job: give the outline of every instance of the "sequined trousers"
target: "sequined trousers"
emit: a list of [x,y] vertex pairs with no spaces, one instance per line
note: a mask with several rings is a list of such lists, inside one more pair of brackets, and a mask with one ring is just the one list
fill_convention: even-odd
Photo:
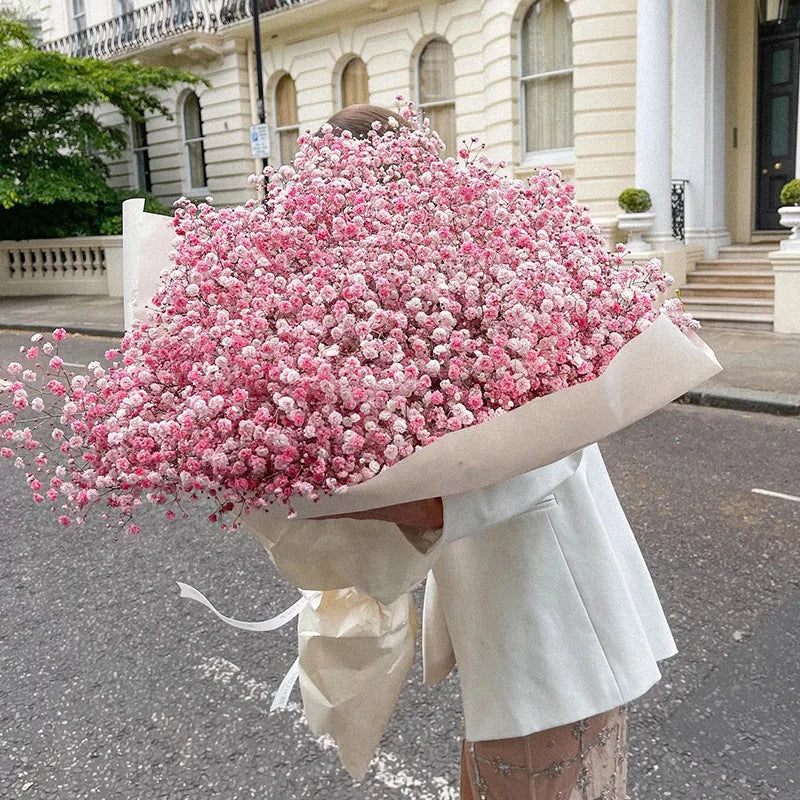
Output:
[[620,708],[571,724],[538,732],[524,737],[477,742],[464,741],[462,748],[461,771],[461,800],[626,800],[628,750],[627,743],[627,709]]

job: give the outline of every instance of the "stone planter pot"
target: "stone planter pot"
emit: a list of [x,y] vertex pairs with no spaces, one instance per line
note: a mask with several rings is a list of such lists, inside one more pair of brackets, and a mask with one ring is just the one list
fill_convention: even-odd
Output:
[[655,214],[650,212],[641,212],[639,213],[623,213],[617,217],[618,228],[622,231],[626,232],[628,237],[627,244],[628,252],[635,253],[645,252],[651,249],[649,244],[641,236],[654,228]]
[[781,243],[781,249],[788,250],[800,250],[800,205],[793,205],[789,206],[783,206],[778,209],[781,225],[791,229],[791,233],[789,237]]

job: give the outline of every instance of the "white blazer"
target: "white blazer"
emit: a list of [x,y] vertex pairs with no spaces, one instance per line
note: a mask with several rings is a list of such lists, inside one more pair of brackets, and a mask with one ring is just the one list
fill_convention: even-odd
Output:
[[597,444],[561,460],[485,490],[444,498],[444,528],[428,579],[423,617],[423,649],[425,681],[433,684],[446,676],[457,661],[462,691],[467,738],[474,741],[519,736],[589,717],[630,701],[646,692],[660,677],[657,661],[675,654],[676,648],[648,571],[608,475]]
[[[354,775],[363,773],[403,684],[414,650],[414,611],[407,592],[427,576],[422,635],[425,682],[438,683],[458,664],[468,739],[481,740],[521,736],[598,714],[639,697],[660,678],[657,662],[677,652],[647,569],[595,444],[556,462],[485,489],[443,498],[444,524],[424,553],[411,544],[392,523],[367,520],[294,520],[278,524],[271,515],[252,513],[247,524],[266,546],[280,571],[298,586],[325,592],[329,600],[300,615],[300,679],[307,716],[316,733],[330,733],[340,746],[340,754]],[[363,733],[363,706],[376,718],[369,737]],[[379,698],[387,699],[378,715]]]

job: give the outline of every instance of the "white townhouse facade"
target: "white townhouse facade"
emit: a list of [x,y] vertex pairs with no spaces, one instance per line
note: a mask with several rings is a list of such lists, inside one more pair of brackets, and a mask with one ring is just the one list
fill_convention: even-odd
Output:
[[[413,99],[425,110],[451,150],[465,137],[479,136],[494,159],[504,159],[519,178],[546,164],[559,168],[612,241],[624,239],[617,227],[617,195],[629,186],[648,190],[656,219],[645,240],[684,286],[681,294],[702,319],[772,326],[774,275],[767,255],[786,234],[778,222],[779,189],[796,174],[798,162],[798,84],[800,80],[800,0],[258,0],[265,109],[271,142],[271,164],[291,160],[298,131],[319,126],[339,107],[359,101],[392,107],[397,94]],[[258,119],[252,0],[38,0],[42,46],[73,54],[187,68],[209,80],[210,87],[176,87],[164,98],[175,119],[153,116],[131,130],[129,154],[111,167],[115,185],[145,189],[167,204],[180,195],[199,198],[211,195],[218,204],[238,204],[251,195],[246,178],[259,167],[250,154],[249,128]]]

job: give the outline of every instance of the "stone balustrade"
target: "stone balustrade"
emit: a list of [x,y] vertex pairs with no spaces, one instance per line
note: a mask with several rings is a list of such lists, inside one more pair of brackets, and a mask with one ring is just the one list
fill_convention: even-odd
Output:
[[122,253],[122,236],[94,236],[69,238],[14,241],[0,241],[0,296],[85,295],[123,296]]

